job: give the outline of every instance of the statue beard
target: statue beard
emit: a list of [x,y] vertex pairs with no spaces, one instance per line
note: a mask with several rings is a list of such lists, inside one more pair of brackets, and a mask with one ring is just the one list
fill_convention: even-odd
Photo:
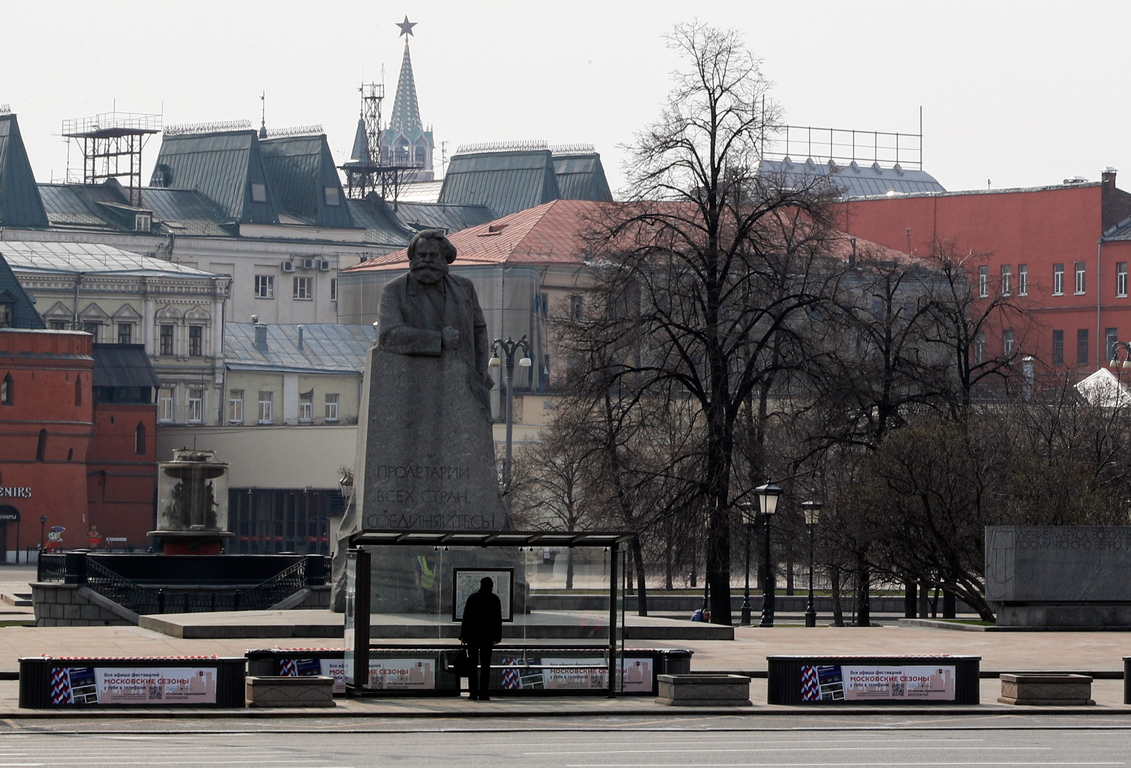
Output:
[[443,269],[427,266],[418,266],[411,269],[411,273],[414,279],[423,284],[428,285],[432,285],[437,283],[443,278],[447,271]]

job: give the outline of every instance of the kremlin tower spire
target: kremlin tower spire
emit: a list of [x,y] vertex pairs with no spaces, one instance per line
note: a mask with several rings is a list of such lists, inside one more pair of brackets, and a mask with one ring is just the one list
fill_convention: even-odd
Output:
[[411,60],[408,37],[413,35],[414,22],[410,22],[406,14],[403,22],[397,24],[405,38],[404,52],[389,127],[381,133],[381,164],[389,166],[420,168],[410,180],[417,181],[430,181],[434,178],[433,161],[434,142],[432,131],[425,131],[420,116]]

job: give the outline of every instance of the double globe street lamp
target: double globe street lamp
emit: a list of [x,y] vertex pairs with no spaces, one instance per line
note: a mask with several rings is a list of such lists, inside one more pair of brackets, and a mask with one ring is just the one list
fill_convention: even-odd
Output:
[[516,352],[521,350],[522,356],[517,362],[520,367],[530,367],[532,362],[529,356],[529,345],[524,334],[519,340],[515,341],[509,336],[504,340],[499,338],[492,343],[492,356],[489,361],[489,366],[498,367],[505,364],[506,407],[505,414],[505,454],[502,477],[504,489],[509,491],[511,482],[512,462],[513,402],[513,382]]
[[757,521],[757,507],[752,502],[742,502],[738,504],[740,510],[745,531],[745,577],[744,598],[741,608],[740,624],[744,626],[749,626],[751,622],[750,587],[751,532]]

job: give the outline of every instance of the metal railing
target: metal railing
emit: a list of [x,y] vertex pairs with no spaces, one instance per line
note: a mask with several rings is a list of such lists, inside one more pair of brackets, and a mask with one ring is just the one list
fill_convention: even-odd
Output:
[[68,581],[85,585],[97,593],[133,612],[140,614],[149,614],[253,610],[262,610],[270,608],[307,586],[307,560],[303,559],[289,566],[274,576],[250,587],[167,586],[157,587],[143,586],[98,563],[95,559],[84,557],[79,573],[67,573],[66,556],[61,554],[41,554],[37,576],[39,581]]

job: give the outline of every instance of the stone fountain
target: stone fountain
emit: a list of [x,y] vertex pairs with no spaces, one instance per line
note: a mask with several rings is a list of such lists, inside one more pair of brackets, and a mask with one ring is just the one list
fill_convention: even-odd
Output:
[[225,530],[228,518],[227,482],[228,464],[217,461],[214,450],[175,449],[173,461],[158,463],[158,521],[159,529],[147,534],[160,540],[162,554],[179,555],[188,554],[211,555],[221,554],[223,539],[233,537],[232,533]]

